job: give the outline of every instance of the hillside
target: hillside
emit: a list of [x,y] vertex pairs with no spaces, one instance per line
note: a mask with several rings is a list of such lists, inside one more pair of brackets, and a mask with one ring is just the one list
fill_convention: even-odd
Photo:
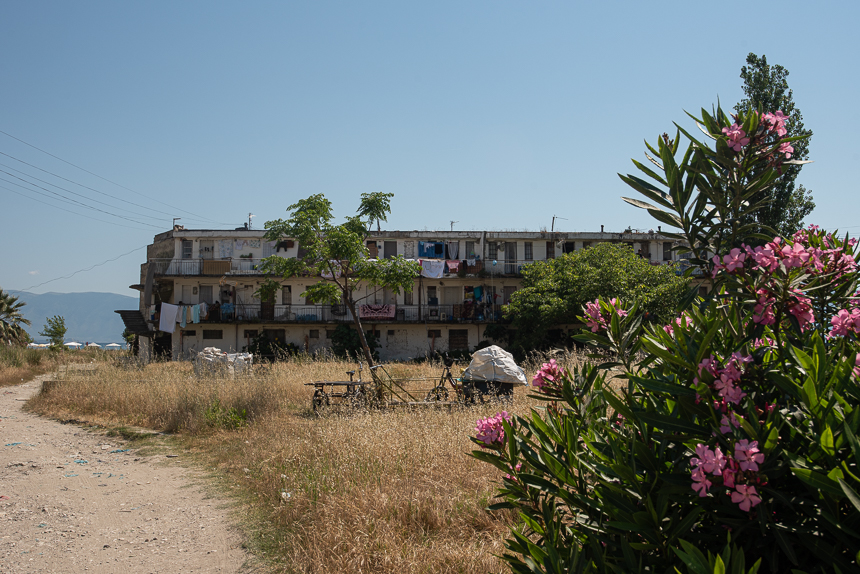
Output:
[[90,292],[74,293],[54,293],[36,294],[17,291],[9,291],[27,304],[21,308],[24,316],[33,323],[26,330],[36,342],[46,342],[38,333],[43,329],[47,317],[58,315],[64,317],[67,328],[66,341],[91,342],[102,344],[113,342],[122,343],[121,336],[124,326],[120,317],[114,310],[125,309],[137,309],[139,305],[139,298],[111,293]]

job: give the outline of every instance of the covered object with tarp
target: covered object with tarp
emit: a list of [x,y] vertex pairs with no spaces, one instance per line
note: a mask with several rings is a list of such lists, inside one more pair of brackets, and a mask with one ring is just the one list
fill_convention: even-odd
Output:
[[500,347],[494,345],[474,352],[469,365],[461,375],[461,379],[465,386],[471,386],[479,395],[494,394],[509,396],[513,394],[514,387],[518,385],[528,385],[527,379],[524,372],[516,363],[512,355]]

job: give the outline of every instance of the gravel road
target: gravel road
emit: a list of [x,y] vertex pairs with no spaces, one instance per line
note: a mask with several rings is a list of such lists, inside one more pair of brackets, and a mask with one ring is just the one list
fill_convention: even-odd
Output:
[[240,535],[232,526],[226,500],[211,497],[202,489],[202,475],[181,466],[182,459],[160,455],[141,456],[118,439],[23,412],[24,402],[40,389],[41,379],[17,386],[0,388],[0,573],[82,572],[119,574],[182,573],[223,573],[250,572],[249,557],[242,548]]

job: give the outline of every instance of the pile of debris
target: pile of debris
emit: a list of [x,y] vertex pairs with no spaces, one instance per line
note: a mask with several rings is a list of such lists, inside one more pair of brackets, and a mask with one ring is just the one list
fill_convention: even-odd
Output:
[[203,351],[198,353],[194,363],[194,371],[197,376],[219,375],[233,377],[237,375],[250,374],[253,360],[253,355],[250,353],[226,353],[215,347],[206,347]]

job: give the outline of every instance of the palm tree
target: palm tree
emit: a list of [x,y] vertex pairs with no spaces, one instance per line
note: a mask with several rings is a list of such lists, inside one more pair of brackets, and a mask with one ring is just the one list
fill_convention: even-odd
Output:
[[18,344],[23,343],[26,339],[26,333],[22,325],[31,325],[30,321],[23,317],[20,310],[26,303],[0,289],[0,341],[6,344]]

